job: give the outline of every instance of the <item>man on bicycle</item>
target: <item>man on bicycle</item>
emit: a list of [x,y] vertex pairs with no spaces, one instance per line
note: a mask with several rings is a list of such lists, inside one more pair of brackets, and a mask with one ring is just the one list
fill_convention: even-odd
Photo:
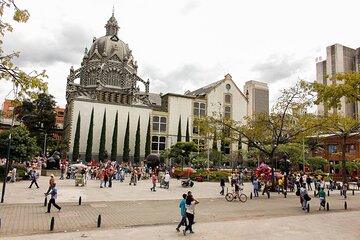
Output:
[[239,183],[235,183],[235,195],[238,199],[240,197],[239,192],[240,188],[238,184]]

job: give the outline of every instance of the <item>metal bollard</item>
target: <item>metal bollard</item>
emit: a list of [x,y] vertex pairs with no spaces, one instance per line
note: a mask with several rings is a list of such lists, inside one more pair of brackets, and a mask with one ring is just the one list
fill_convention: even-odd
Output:
[[99,214],[97,224],[98,229],[101,225],[101,214]]
[[287,192],[285,190],[284,194],[284,198],[288,197],[287,196]]
[[270,191],[267,191],[268,200],[270,197]]
[[343,191],[341,189],[340,191],[340,196],[344,195],[343,194]]
[[227,195],[228,193],[228,188],[227,186],[226,193]]
[[310,210],[310,204],[307,204],[307,212],[311,211]]
[[250,199],[252,199],[252,193],[250,193]]
[[45,196],[44,203],[45,208],[47,205],[47,196]]
[[328,212],[329,210],[329,203],[327,201],[326,208]]
[[347,210],[347,202],[345,201],[344,205],[344,209]]
[[329,197],[330,195],[330,191],[328,189],[327,194]]
[[354,195],[354,188],[352,191],[352,195]]
[[316,197],[316,191],[314,191],[314,197]]
[[79,200],[79,205],[81,205],[82,199],[80,195]]
[[1,217],[0,219],[0,230],[1,228]]
[[54,220],[54,216],[53,218],[52,216],[50,226],[50,231],[53,231],[55,222]]

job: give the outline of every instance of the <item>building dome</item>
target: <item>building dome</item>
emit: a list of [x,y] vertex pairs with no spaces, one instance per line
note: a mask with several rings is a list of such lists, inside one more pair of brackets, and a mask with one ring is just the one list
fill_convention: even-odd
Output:
[[115,53],[119,58],[119,60],[124,61],[125,59],[125,61],[131,57],[131,51],[126,43],[125,43],[121,40],[115,35],[111,36],[110,35],[106,35],[95,40],[92,45],[89,51],[88,55],[91,56],[97,51],[104,58],[113,56]]

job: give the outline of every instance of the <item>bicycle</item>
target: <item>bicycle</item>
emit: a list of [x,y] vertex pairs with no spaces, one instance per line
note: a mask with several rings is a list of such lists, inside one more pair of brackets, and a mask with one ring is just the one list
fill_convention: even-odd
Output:
[[232,193],[228,193],[225,195],[225,199],[229,202],[233,201],[235,199],[239,199],[239,201],[244,203],[245,202],[247,201],[247,196],[243,193],[240,191],[239,194],[236,194],[234,190],[233,191]]

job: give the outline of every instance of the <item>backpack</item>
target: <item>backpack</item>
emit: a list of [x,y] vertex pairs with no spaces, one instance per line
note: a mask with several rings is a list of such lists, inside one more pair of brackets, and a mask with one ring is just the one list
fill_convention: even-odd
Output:
[[296,196],[300,196],[300,189],[297,189],[296,194]]

